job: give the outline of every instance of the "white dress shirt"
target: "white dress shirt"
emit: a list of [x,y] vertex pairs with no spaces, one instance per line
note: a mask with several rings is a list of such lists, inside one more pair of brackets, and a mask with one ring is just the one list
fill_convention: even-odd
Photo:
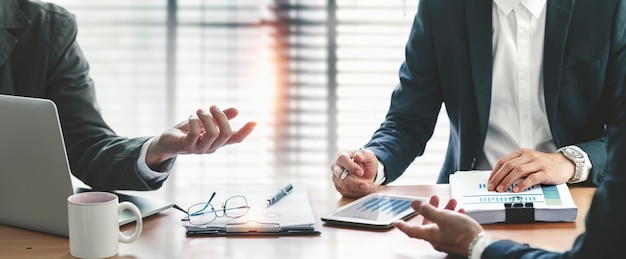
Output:
[[[544,99],[542,65],[546,15],[546,0],[494,0],[492,11],[493,23],[493,64],[492,95],[489,120],[489,124],[484,147],[484,157],[477,160],[478,169],[491,169],[500,158],[520,148],[529,148],[544,152],[556,152],[556,147],[549,128]],[[471,259],[480,258],[485,248],[497,240],[480,236],[469,255]]]
[[484,146],[484,152],[483,157],[479,157],[476,162],[476,169],[485,170],[492,169],[498,160],[516,150],[520,148],[528,148],[543,152],[555,152],[556,148],[549,127],[545,105],[542,68],[546,13],[545,8],[547,0],[495,0],[492,11],[493,23],[493,35],[492,39],[493,61],[492,93],[488,129]]
[[[546,110],[543,86],[543,49],[545,37],[546,5],[546,0],[494,0],[492,11],[492,48],[493,52],[492,89],[489,120],[483,152],[478,156],[472,169],[483,170],[492,170],[499,159],[521,148],[528,148],[542,152],[553,153],[557,151],[549,126]],[[379,162],[379,169],[375,183],[381,184],[385,178],[385,173]],[[584,155],[587,167],[591,169],[591,164],[586,153],[576,147]]]

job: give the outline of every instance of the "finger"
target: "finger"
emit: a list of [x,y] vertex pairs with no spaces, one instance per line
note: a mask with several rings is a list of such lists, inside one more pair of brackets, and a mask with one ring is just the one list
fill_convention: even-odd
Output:
[[[520,156],[521,154],[520,150],[518,150],[516,151],[511,153],[501,158],[496,164],[493,169],[493,172],[496,172],[503,166],[503,164],[511,160]],[[492,174],[489,179],[491,179],[491,176],[493,176],[493,173]]]
[[416,211],[417,212],[425,218],[426,218],[435,223],[439,222],[441,220],[442,212],[440,211],[435,207],[428,203],[422,203],[421,201],[417,200],[418,201],[413,201],[411,205]]
[[[410,237],[422,239],[432,243],[434,235],[438,228],[437,224],[419,225],[412,225],[406,222],[402,221],[397,221],[393,224],[399,229]],[[437,211],[437,209],[428,203],[423,203],[420,201],[415,201],[411,203],[412,207],[426,218],[434,222],[433,218],[429,218],[435,214],[431,210]],[[422,212],[426,212],[428,214],[422,214]]]
[[226,115],[226,116],[228,120],[231,120],[237,116],[239,112],[236,108],[228,108],[221,111]]
[[350,175],[343,180],[342,182],[338,177],[332,176],[332,179],[336,189],[342,196],[352,198],[359,198],[364,196],[370,193],[375,191],[377,186],[374,184],[370,185],[364,181],[363,181],[356,177],[350,177]]
[[363,175],[363,171],[360,166],[356,163],[354,161],[352,158],[353,152],[341,152],[336,159],[337,163],[350,173],[360,177]]
[[429,203],[435,207],[438,207],[440,202],[440,198],[436,195],[432,195],[429,200]]
[[419,213],[419,211],[418,211],[420,208],[423,202],[420,200],[415,200],[411,202],[411,206],[415,211]]
[[350,173],[360,177],[362,177],[365,173],[361,166],[357,161],[361,161],[361,162],[365,160],[364,156],[365,155],[360,152],[361,151],[360,149],[351,152],[351,161],[352,161],[351,165],[355,165],[356,166],[351,166],[348,170]]
[[419,238],[423,235],[421,226],[417,225],[412,225],[404,221],[400,221],[393,222],[393,226],[394,226],[408,236],[414,238]]
[[219,132],[217,136],[206,152],[212,153],[225,144],[232,135],[232,129],[229,121],[226,115],[216,106],[211,106],[210,109],[211,114],[216,123],[219,130],[217,131]]
[[[436,195],[432,195],[429,200],[429,204],[430,204],[435,207],[438,207],[440,202],[440,198]],[[430,219],[426,218],[424,218],[422,222],[422,225],[431,224],[432,222]]]
[[198,150],[195,151],[202,152],[208,149],[213,142],[217,138],[219,131],[211,114],[211,113],[207,112],[203,109],[198,109],[196,113],[202,124],[204,128],[205,132],[204,133],[198,142],[197,145]]
[[503,178],[499,173],[502,169],[500,165],[499,167],[495,167],[492,171],[487,181],[487,190],[490,191],[495,191],[497,186],[498,186]]
[[238,143],[241,143],[244,139],[248,137],[255,128],[257,126],[257,122],[251,121],[252,122],[247,122],[242,128],[236,131],[234,131],[231,137],[226,143],[226,145]]
[[334,163],[333,164],[333,175],[335,175],[338,179],[342,173],[346,170],[346,166],[347,168],[351,162],[352,163],[351,159],[349,157],[351,156],[346,152],[340,152],[342,153],[338,153]]
[[335,163],[331,164],[331,167],[330,167],[332,175],[335,178],[339,178],[344,169],[344,168],[340,166],[337,162],[333,162]]
[[508,189],[517,182],[524,179],[524,178],[531,177],[530,181],[534,181],[535,176],[530,177],[535,174],[539,168],[536,163],[530,162],[531,163],[526,163],[518,165],[504,178],[500,184],[496,189],[498,192],[502,192]]
[[191,117],[193,117],[196,115],[191,115],[185,120],[183,120],[181,121],[173,127],[175,128],[185,132],[186,133],[188,133],[190,131],[189,126],[189,119],[190,121]]
[[518,179],[524,176],[522,170],[521,172],[519,167],[525,164],[530,162],[530,158],[522,155],[504,163],[497,174],[497,177],[495,177],[493,182],[488,183],[488,191],[491,186],[494,191],[500,192],[504,192],[510,186]]
[[350,197],[354,197],[355,198],[364,196],[376,191],[377,185],[370,183],[364,181],[359,179],[355,180],[356,178],[352,176],[348,175],[344,181],[338,180],[340,184],[342,183],[346,194]]
[[444,209],[448,210],[452,210],[452,211],[456,210],[457,204],[458,203],[456,199],[450,199],[446,205]]
[[488,184],[487,189],[490,191],[495,191],[497,186],[501,183],[502,180],[509,172],[505,166],[511,163],[511,161],[521,156],[521,151],[519,150],[505,156],[498,161],[494,167],[489,177],[487,182]]
[[198,118],[194,116],[190,116],[187,121],[187,128],[188,126],[187,134],[185,140],[186,146],[189,147],[195,148],[195,144],[199,138],[200,138],[202,129],[201,129],[199,120]]
[[529,174],[518,183],[512,190],[514,192],[520,192],[525,190],[529,188],[534,185],[544,182],[545,177],[545,172],[537,172]]
[[490,191],[495,191],[497,187],[501,182],[508,172],[505,171],[501,163],[501,159],[497,164],[501,165],[496,167],[495,167],[492,171],[488,180],[487,181],[487,190]]

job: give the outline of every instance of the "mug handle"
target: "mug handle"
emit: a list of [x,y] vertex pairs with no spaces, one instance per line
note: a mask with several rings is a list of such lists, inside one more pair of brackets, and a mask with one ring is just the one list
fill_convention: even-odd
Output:
[[122,212],[124,210],[130,210],[134,215],[136,219],[136,224],[134,232],[129,236],[126,235],[120,231],[119,232],[119,241],[123,243],[129,243],[135,241],[140,235],[142,231],[143,224],[141,214],[137,206],[130,202],[121,202],[118,206],[118,214]]

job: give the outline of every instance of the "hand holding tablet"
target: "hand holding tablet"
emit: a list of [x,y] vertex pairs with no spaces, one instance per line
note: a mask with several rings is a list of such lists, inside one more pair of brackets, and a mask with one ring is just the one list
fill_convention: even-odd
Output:
[[368,228],[372,228],[379,229],[392,227],[394,221],[409,218],[417,213],[411,207],[411,202],[417,200],[428,201],[428,199],[423,197],[409,196],[396,194],[380,193],[373,193],[358,199],[343,206],[335,210],[331,215],[321,217],[321,220],[329,224]]

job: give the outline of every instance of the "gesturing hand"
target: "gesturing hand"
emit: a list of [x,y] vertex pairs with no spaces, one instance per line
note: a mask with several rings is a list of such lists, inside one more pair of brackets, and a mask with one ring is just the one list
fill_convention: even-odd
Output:
[[146,156],[146,162],[150,168],[156,167],[164,161],[179,154],[209,154],[224,146],[241,142],[252,132],[256,125],[256,122],[248,122],[239,130],[232,130],[229,121],[238,115],[238,110],[234,108],[229,108],[222,111],[214,105],[209,108],[210,114],[202,109],[198,109],[195,116],[190,116],[188,120],[184,121],[162,133],[149,147]]
[[483,231],[482,227],[474,220],[460,211],[454,211],[451,201],[444,208],[440,209],[432,205],[440,200],[437,196],[432,196],[429,203],[418,201],[411,202],[412,207],[419,214],[423,216],[426,223],[419,225],[410,224],[404,221],[397,221],[393,225],[410,237],[424,240],[430,243],[436,250],[444,252],[463,256],[467,256],[469,244],[477,235]]

